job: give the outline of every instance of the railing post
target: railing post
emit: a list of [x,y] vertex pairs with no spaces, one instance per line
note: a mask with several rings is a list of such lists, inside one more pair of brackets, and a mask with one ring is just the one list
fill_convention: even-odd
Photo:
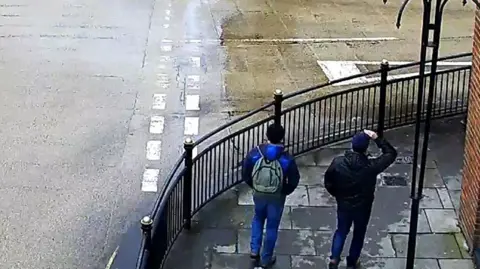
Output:
[[383,58],[381,65],[381,71],[380,92],[379,108],[377,132],[380,137],[382,137],[385,127],[385,117],[386,105],[386,101],[388,78],[389,64],[387,60]]
[[190,138],[186,138],[184,144],[185,153],[186,153],[184,162],[185,166],[185,173],[183,179],[183,210],[184,228],[188,230],[191,228],[191,215],[192,209],[191,211],[192,197],[192,177],[193,155],[194,141]]
[[281,125],[281,115],[282,109],[283,93],[280,89],[276,89],[274,93],[274,121],[275,125]]
[[146,245],[147,249],[150,249],[152,244],[151,230],[152,230],[153,221],[150,216],[145,216],[140,220],[142,232],[144,236],[146,241]]

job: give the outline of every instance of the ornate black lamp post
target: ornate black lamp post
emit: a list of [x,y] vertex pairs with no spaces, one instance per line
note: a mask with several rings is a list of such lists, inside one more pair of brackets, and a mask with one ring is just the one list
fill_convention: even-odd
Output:
[[[412,171],[412,176],[411,199],[412,199],[410,221],[407,255],[406,269],[413,269],[414,265],[419,208],[420,202],[423,195],[423,189],[425,172],[427,157],[427,153],[433,104],[434,91],[436,87],[436,75],[442,19],[444,9],[449,0],[422,0],[424,5],[421,41],[419,79],[419,89],[417,103],[417,109],[415,131],[415,137],[413,158]],[[420,137],[420,131],[422,116],[422,107],[424,103],[425,81],[425,68],[427,60],[427,52],[430,48],[431,68],[429,76],[429,83],[425,121],[423,144],[422,144],[419,174],[417,178]],[[410,0],[404,0],[397,17],[397,28],[400,27],[402,16],[405,9]],[[471,0],[479,7],[480,7],[479,0]],[[464,6],[468,1],[463,0]],[[433,22],[431,17],[433,11]],[[385,4],[387,0],[382,0]]]

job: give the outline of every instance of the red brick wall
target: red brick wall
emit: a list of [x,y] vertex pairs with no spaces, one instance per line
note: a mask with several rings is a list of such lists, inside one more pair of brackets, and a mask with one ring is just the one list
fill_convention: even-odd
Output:
[[480,137],[480,12],[477,8],[475,19],[473,50],[473,59],[469,100],[469,109],[468,114],[465,147],[462,189],[460,207],[460,224],[466,238],[468,244],[471,250],[479,246],[480,232]]

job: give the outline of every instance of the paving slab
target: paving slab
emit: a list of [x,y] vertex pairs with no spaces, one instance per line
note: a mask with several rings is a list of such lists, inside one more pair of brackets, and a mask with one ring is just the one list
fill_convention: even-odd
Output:
[[449,268],[456,269],[473,269],[475,268],[474,264],[471,259],[450,259],[446,260],[440,259],[442,260],[439,260],[440,269],[451,269]]
[[309,201],[309,205],[312,206],[327,207],[331,207],[336,206],[336,203],[335,198],[330,195],[324,187],[315,185],[310,185],[306,187],[308,188],[307,189]]
[[314,230],[331,231],[333,232],[336,228],[336,209],[332,207],[293,207],[291,214],[293,226],[294,229],[305,229]]
[[[437,188],[437,190],[440,200],[442,204],[443,208],[448,209],[454,209],[454,206],[452,201],[450,195],[448,187],[447,188]],[[447,185],[448,186],[448,182]]]
[[[389,258],[385,259],[376,259],[368,260],[362,263],[362,268],[369,269],[404,269],[406,264],[406,259],[396,258]],[[440,269],[438,263],[437,259],[416,259],[414,263],[415,268],[424,269]]]
[[[430,258],[461,259],[461,254],[459,248],[454,235],[450,234],[418,234],[417,237],[416,258]],[[400,234],[392,236],[393,242],[394,247],[396,251],[397,257],[406,257],[407,244],[408,240],[408,235],[403,235]]]
[[460,231],[456,213],[453,209],[425,209],[426,215],[431,228],[433,233],[459,233]]
[[[209,265],[212,266],[207,268],[218,269],[236,269],[240,268],[249,269],[255,269],[257,264],[250,259],[249,255],[245,254],[228,254],[213,253]],[[280,269],[291,269],[290,262],[290,256],[277,255],[277,263],[271,268]]]
[[301,162],[297,162],[297,165],[302,166],[302,168],[300,171],[301,180],[300,180],[299,184],[304,185],[310,185],[308,186],[318,185],[323,186],[324,180],[324,175],[328,167],[329,166],[303,166]]
[[438,192],[436,188],[424,188],[423,192],[423,196],[420,203],[420,208],[439,209],[443,209],[443,205]]

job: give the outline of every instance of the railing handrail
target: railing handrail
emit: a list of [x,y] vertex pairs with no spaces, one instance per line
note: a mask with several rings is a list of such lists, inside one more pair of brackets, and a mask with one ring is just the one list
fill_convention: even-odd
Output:
[[[151,216],[155,224],[159,211],[165,207],[168,199],[181,178],[180,176],[176,176],[178,171],[184,171],[185,168],[181,169],[180,168],[186,156],[184,152],[176,162],[173,168],[169,173],[159,195],[154,203]],[[198,146],[208,139],[232,126],[237,123],[241,122],[275,105],[274,101],[266,104],[219,127],[204,135],[195,142],[192,146]],[[284,95],[282,100],[286,100],[319,89],[357,78],[361,78],[375,74],[379,74],[386,70],[378,69],[373,71],[339,79],[330,81],[288,94]],[[340,90],[323,96],[310,99],[281,110],[282,115],[297,108],[308,105],[316,101],[323,100],[344,94],[361,90],[361,89],[379,85],[379,83],[370,83],[366,85],[357,86],[349,89]],[[197,160],[200,158],[213,147],[228,140],[233,137],[261,124],[272,120],[274,116],[270,116],[263,119],[258,120],[224,137],[215,140],[206,148],[199,153],[193,160]],[[473,53],[464,53],[440,58],[439,61],[443,61],[471,56]],[[413,67],[419,65],[420,61],[392,67],[388,67],[387,71],[396,70],[403,68]],[[457,70],[467,69],[471,67],[461,67],[457,68],[451,68],[447,70],[442,70],[435,72],[439,74]],[[405,78],[387,81],[394,84],[397,81],[404,80]],[[143,249],[139,257],[139,263],[144,257]],[[142,250],[146,243],[142,239]],[[416,77],[419,75],[412,75],[411,78]]]

